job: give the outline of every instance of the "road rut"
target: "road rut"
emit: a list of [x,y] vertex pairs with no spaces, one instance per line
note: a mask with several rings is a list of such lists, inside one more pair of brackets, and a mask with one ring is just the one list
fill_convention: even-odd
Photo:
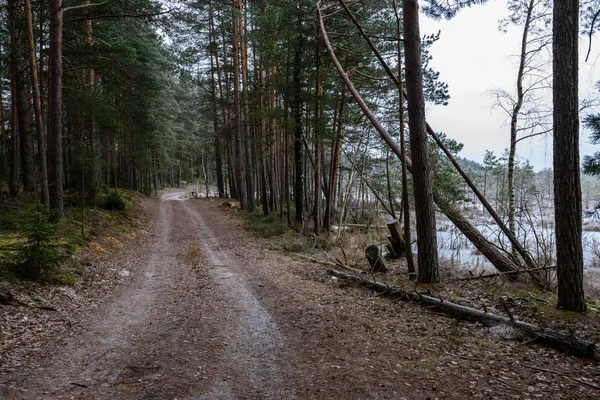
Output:
[[3,395],[5,399],[61,399],[65,398],[92,399],[174,399],[290,398],[294,395],[283,390],[282,377],[278,367],[278,357],[283,339],[274,321],[248,283],[239,263],[219,241],[198,210],[189,206],[187,201],[180,199],[180,194],[171,192],[153,205],[154,223],[145,242],[138,250],[140,256],[135,264],[133,280],[113,298],[83,320],[70,336],[48,345],[45,350],[48,355],[44,361],[21,373],[4,386]]

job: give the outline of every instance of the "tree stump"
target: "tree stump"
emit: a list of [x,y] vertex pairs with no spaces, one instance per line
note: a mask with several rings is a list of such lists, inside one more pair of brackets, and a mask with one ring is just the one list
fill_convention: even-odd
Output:
[[371,245],[366,248],[365,255],[371,267],[371,272],[387,272],[387,267],[384,259],[381,254],[379,247],[375,245]]
[[404,239],[404,234],[401,226],[398,219],[395,219],[387,222],[387,226],[390,233],[391,234],[387,237],[390,242],[390,246],[393,251],[390,251],[392,258],[398,258],[406,254],[407,248],[406,242]]

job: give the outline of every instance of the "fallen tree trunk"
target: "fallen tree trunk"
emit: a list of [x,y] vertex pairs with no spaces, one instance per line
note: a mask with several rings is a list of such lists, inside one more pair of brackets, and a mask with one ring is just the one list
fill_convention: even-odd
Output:
[[361,224],[357,224],[348,223],[344,224],[345,227],[358,228],[363,228],[368,229],[366,228],[373,229],[387,229],[387,227],[385,226],[373,225]]
[[548,267],[543,267],[532,269],[515,271],[511,272],[501,273],[483,274],[458,279],[458,281],[468,281],[485,279],[499,277],[509,277],[515,275],[540,271],[544,271],[556,269],[555,265]]
[[412,291],[365,279],[355,275],[350,275],[333,269],[329,271],[333,276],[354,282],[388,296],[394,298],[410,301],[414,301],[430,307],[435,307],[438,311],[471,321],[481,322],[486,325],[493,325],[504,324],[517,329],[526,336],[537,341],[542,344],[577,356],[592,359],[596,357],[596,347],[595,343],[563,333],[550,330],[522,321],[496,314],[464,306],[438,298],[425,295]]

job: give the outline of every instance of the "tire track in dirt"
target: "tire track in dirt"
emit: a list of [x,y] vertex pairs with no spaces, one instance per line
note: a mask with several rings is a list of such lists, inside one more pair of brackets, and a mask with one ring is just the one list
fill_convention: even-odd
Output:
[[[282,377],[277,366],[277,354],[282,342],[276,326],[257,296],[253,294],[233,258],[229,256],[200,214],[171,192],[166,200],[160,200],[153,211],[155,222],[146,241],[123,253],[124,257],[135,258],[132,281],[99,308],[90,312],[68,336],[47,343],[42,349],[46,357],[42,360],[32,357],[26,368],[0,384],[0,399],[225,399],[252,398],[291,398],[283,389]],[[189,265],[183,261],[188,253],[199,244],[203,247],[204,259]]]
[[[208,269],[220,292],[228,297],[222,309],[229,328],[229,334],[226,339],[228,346],[232,349],[221,362],[224,370],[237,370],[238,378],[247,373],[250,385],[257,390],[257,395],[276,398],[289,398],[294,396],[283,388],[282,375],[277,365],[277,358],[284,345],[277,326],[266,308],[262,305],[258,296],[252,292],[240,269],[240,265],[230,254],[232,249],[224,248],[204,220],[202,214],[190,207],[186,201],[179,204],[194,222],[195,234],[207,255]],[[229,388],[217,382],[210,393],[205,398],[235,398]]]

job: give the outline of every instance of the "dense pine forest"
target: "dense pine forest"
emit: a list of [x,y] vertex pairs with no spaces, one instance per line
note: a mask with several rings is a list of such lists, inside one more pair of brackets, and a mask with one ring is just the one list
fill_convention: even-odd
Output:
[[[56,222],[64,217],[66,207],[97,206],[124,188],[152,195],[163,189],[195,185],[195,192],[208,197],[236,198],[243,210],[277,215],[282,223],[317,235],[350,222],[363,224],[378,211],[402,222],[402,237],[415,237],[419,248],[417,260],[406,250],[408,265],[421,283],[439,282],[436,213],[451,222],[500,273],[516,274],[527,268],[532,281],[545,285],[538,271],[556,264],[560,308],[584,312],[582,233],[582,203],[598,200],[588,187],[583,200],[580,180],[577,66],[579,35],[589,35],[592,53],[597,14],[595,1],[565,2],[510,0],[504,26],[512,24],[523,31],[515,93],[498,95],[499,103],[510,115],[510,134],[504,155],[486,151],[482,165],[458,157],[463,146],[426,122],[425,108],[427,104],[445,105],[450,99],[449,88],[431,66],[430,50],[441,34],[420,35],[419,11],[433,18],[451,19],[465,7],[485,7],[486,0],[444,1],[405,1],[187,1],[181,2],[115,1],[6,0],[0,3],[0,180],[2,201],[31,193]],[[525,138],[554,133],[554,169],[539,179],[530,164],[516,155],[516,143]],[[539,214],[554,203],[557,258],[549,257],[525,239],[523,220]],[[478,210],[491,219],[504,239],[501,247],[478,229],[468,210]],[[541,83],[545,83],[546,96],[554,94],[553,109],[544,113],[531,104]],[[586,172],[594,173],[594,157],[585,159]],[[584,121],[593,129],[598,124],[593,114]]]

